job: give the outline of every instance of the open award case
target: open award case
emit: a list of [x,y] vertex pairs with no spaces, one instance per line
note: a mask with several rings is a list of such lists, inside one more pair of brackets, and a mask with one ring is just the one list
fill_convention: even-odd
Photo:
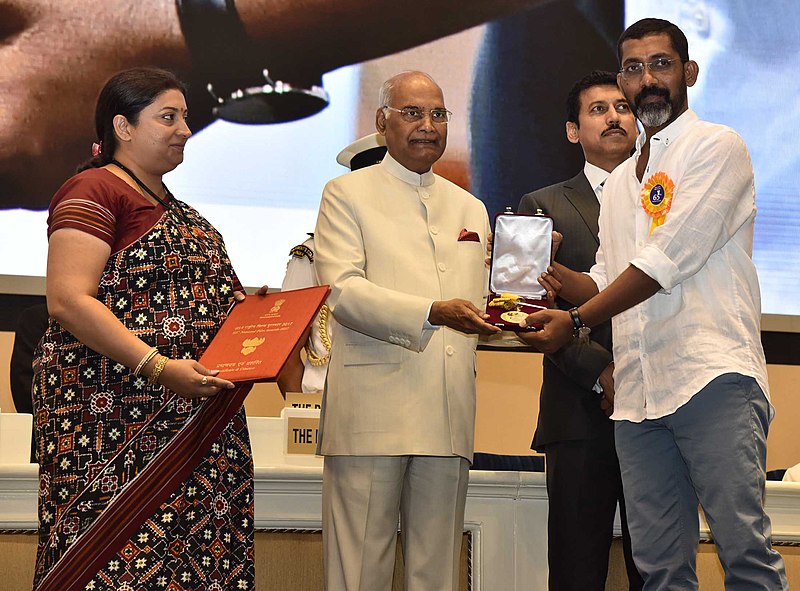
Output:
[[486,311],[489,316],[488,322],[503,329],[518,332],[538,329],[542,326],[520,327],[519,322],[535,311],[550,307],[545,290],[538,282],[538,278],[547,268],[550,263],[552,240],[553,221],[549,216],[506,213],[500,213],[495,217],[489,289]]

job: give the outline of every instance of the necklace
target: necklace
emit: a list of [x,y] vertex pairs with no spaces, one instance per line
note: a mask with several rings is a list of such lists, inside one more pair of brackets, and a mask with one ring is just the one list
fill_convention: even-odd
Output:
[[165,201],[153,191],[135,175],[135,173],[115,159],[111,159],[111,163],[118,167],[130,177],[139,187],[160,204],[169,212],[175,213],[185,224],[190,225],[189,221],[181,210],[172,206],[175,199],[167,187],[162,181],[161,185],[165,192],[169,201]]

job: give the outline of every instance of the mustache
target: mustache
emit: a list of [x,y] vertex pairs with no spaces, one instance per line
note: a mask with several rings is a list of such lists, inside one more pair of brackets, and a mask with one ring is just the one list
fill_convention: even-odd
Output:
[[620,131],[627,136],[627,131],[621,127],[619,123],[615,122],[611,122],[607,128],[602,132],[601,136],[605,136],[608,133],[612,131]]
[[652,96],[664,98],[668,103],[670,100],[670,93],[667,89],[654,86],[647,86],[635,97],[634,103],[637,108],[640,106],[642,100]]

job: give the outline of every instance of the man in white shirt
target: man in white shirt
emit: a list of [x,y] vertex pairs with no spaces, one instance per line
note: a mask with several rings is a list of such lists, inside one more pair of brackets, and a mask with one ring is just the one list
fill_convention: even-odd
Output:
[[332,286],[328,304],[337,324],[324,391],[318,450],[325,457],[323,477],[323,538],[326,587],[329,591],[376,591],[392,589],[398,517],[401,527],[407,591],[459,589],[458,571],[469,464],[473,453],[475,402],[475,352],[478,334],[497,334],[501,330],[487,323],[483,309],[488,285],[484,261],[489,224],[485,205],[467,192],[430,171],[446,147],[448,112],[440,87],[426,74],[406,71],[386,81],[381,90],[375,128],[385,137],[388,153],[380,164],[354,171],[330,181],[324,189],[315,235],[317,272],[320,282]]
[[[545,355],[537,426],[531,447],[545,454],[548,497],[548,551],[549,589],[556,591],[602,591],[605,587],[617,504],[623,513],[622,526],[624,555],[630,590],[642,589],[642,581],[631,557],[619,464],[615,450],[613,421],[609,420],[614,400],[611,324],[606,322],[594,329],[591,341],[584,345],[577,342],[553,355]],[[580,145],[586,160],[582,171],[572,178],[525,195],[520,202],[519,213],[543,213],[553,218],[554,228],[564,236],[555,260],[572,270],[588,271],[594,262],[598,245],[598,218],[604,185],[611,171],[629,157],[638,133],[634,116],[612,72],[594,71],[575,82],[567,97],[566,135],[569,142]],[[571,306],[559,298],[557,305],[565,309]]]
[[605,184],[599,223],[600,247],[595,265],[588,276],[561,267],[562,297],[579,306],[568,311],[547,311],[530,316],[526,322],[545,322],[545,330],[525,338],[545,352],[553,352],[574,337],[585,338],[589,328],[613,317],[616,444],[621,466],[634,559],[645,580],[645,589],[692,589],[697,587],[698,502],[703,507],[726,575],[726,589],[788,589],[782,558],[771,548],[769,519],[763,509],[767,432],[773,409],[769,403],[766,366],[760,342],[760,292],[751,257],[755,209],[752,165],[744,142],[732,129],[701,121],[688,107],[687,88],[697,81],[698,64],[689,59],[687,39],[674,24],[660,19],[644,19],[628,27],[617,44],[621,67],[617,81],[644,128],[633,157],[618,167]]

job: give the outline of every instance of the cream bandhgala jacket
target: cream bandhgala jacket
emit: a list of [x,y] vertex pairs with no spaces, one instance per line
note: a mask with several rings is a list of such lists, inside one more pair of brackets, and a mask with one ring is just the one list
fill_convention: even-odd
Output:
[[[332,287],[328,304],[339,325],[334,341],[324,395],[318,452],[324,455],[414,455],[461,456],[471,460],[473,452],[475,406],[475,354],[477,338],[445,327],[430,329],[425,322],[432,301],[465,298],[483,310],[487,293],[486,242],[489,224],[484,204],[456,185],[430,172],[420,175],[406,169],[388,155],[381,164],[354,171],[330,181],[324,189],[316,230],[316,265],[319,281]],[[477,232],[480,241],[459,241],[462,230]]]

